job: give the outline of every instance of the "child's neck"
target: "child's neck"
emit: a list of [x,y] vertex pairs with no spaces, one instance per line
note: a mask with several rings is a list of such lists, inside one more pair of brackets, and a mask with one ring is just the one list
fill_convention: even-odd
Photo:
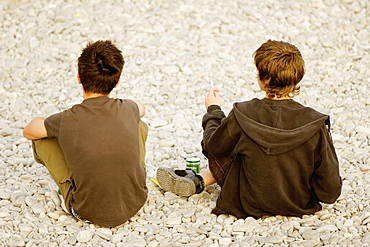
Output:
[[84,90],[83,96],[84,100],[91,98],[99,97],[104,96],[109,96],[109,93],[108,95],[104,94],[95,93],[89,92],[85,92]]
[[276,100],[282,100],[287,99],[291,99],[293,98],[288,95],[280,97],[277,97],[276,95],[273,97],[268,97],[267,95],[264,97],[269,99]]

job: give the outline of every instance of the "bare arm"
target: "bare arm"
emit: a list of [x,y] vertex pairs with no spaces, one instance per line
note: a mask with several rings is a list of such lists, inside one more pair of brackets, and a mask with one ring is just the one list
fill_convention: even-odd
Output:
[[23,131],[23,136],[28,139],[30,140],[34,140],[43,138],[47,137],[47,132],[44,123],[45,118],[41,117],[35,117],[37,118],[32,119],[28,125],[26,125]]
[[145,114],[145,107],[141,102],[134,100],[133,101],[138,105],[140,118],[144,116]]

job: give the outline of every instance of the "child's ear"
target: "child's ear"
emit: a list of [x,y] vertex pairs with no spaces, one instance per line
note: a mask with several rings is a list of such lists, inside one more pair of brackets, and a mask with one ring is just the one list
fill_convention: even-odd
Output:
[[265,84],[266,86],[265,82],[260,80],[259,76],[257,76],[257,78],[260,89],[264,91],[265,89]]
[[77,75],[77,79],[79,84],[81,84],[81,82],[80,77],[78,72]]
[[117,83],[114,87],[115,89],[120,83],[120,78]]

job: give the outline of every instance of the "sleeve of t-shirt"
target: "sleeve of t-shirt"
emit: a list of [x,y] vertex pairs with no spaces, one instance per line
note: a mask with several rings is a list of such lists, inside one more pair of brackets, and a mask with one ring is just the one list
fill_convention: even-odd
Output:
[[129,106],[129,108],[133,110],[134,114],[134,115],[136,118],[136,119],[138,123],[140,119],[140,115],[139,108],[135,101],[129,99],[125,99],[124,102],[125,103]]
[[47,132],[48,138],[54,138],[58,137],[59,133],[61,117],[61,113],[56,113],[58,114],[54,114],[45,119],[44,124]]

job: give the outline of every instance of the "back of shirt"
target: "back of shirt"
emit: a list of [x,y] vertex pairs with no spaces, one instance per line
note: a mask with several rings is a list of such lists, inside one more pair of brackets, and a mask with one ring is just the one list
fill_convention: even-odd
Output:
[[65,111],[51,116],[45,120],[45,125],[49,138],[57,138],[72,174],[75,185],[71,203],[72,207],[81,217],[101,226],[115,226],[123,223],[133,216],[145,203],[147,194],[145,168],[140,163],[139,133],[138,124],[140,120],[138,107],[135,102],[128,100],[112,99],[104,96],[85,100],[81,103]]

